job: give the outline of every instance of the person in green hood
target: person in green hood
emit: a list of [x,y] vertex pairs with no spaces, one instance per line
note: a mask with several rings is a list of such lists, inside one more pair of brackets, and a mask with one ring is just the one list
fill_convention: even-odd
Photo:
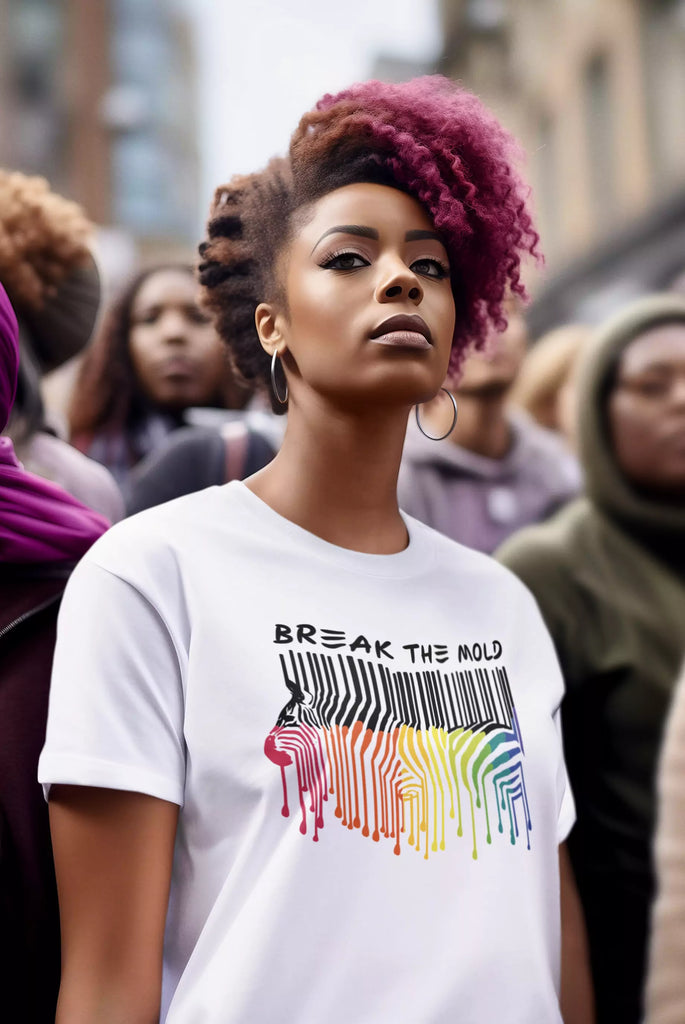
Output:
[[569,845],[587,920],[599,1024],[637,1024],[641,1017],[650,908],[654,887],[652,851],[655,811],[655,774],[665,718],[685,648],[685,296],[659,295],[637,300],[601,329],[583,360],[578,387],[579,445],[587,492],[545,524],[527,528],[505,543],[496,556],[522,579],[535,595],[557,648],[567,687],[562,711],[566,757],[577,804],[578,818]]

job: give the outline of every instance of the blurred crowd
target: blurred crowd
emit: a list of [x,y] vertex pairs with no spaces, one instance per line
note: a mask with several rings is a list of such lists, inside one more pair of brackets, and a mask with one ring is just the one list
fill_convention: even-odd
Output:
[[[565,751],[577,806],[577,821],[569,844],[585,913],[599,1022],[685,1021],[685,984],[680,962],[685,943],[685,760],[685,682],[677,684],[685,652],[685,251],[682,274],[669,293],[643,296],[599,327],[563,323],[541,338],[529,336],[524,309],[516,296],[508,301],[506,330],[492,337],[489,350],[468,357],[458,378],[444,382],[459,408],[456,427],[447,437],[433,442],[410,418],[399,484],[400,504],[407,512],[465,545],[493,554],[524,581],[536,598],[554,641],[566,682],[563,716]],[[101,278],[91,250],[93,228],[82,209],[53,192],[43,180],[0,170],[0,429],[0,662],[0,954],[9,978],[27,962],[48,965],[47,982],[15,994],[23,1013],[6,1019],[50,1020],[59,976],[57,909],[46,810],[34,771],[44,735],[50,665],[60,597],[74,563],[111,522],[182,495],[249,476],[268,463],[280,446],[284,423],[261,392],[235,372],[200,303],[193,266],[173,263],[147,266],[103,309]],[[46,402],[45,376],[73,359],[77,369],[67,406]],[[443,393],[420,413],[424,432],[440,438],[449,426],[453,405]]]

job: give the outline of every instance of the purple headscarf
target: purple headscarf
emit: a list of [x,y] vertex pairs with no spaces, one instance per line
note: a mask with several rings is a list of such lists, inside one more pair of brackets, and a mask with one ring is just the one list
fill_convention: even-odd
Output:
[[[0,563],[37,563],[78,560],[109,525],[105,518],[82,504],[57,485],[25,471],[15,455],[11,439],[0,436]],[[0,283],[0,431],[5,429],[15,399],[19,360],[18,327],[14,312],[4,289]]]
[[7,425],[10,413],[14,403],[16,393],[19,359],[18,334],[18,326],[15,314],[4,289],[0,283],[0,433],[4,430]]

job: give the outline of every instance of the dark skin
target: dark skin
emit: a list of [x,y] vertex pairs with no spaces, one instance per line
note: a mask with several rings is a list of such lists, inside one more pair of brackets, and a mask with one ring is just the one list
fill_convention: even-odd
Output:
[[645,494],[680,503],[685,499],[685,323],[674,323],[662,325],[640,335],[624,350],[619,364],[616,382],[608,403],[609,423],[616,459],[626,478]]
[[76,786],[54,786],[50,794],[50,822],[59,898],[62,945],[62,976],[55,1024],[151,1024],[158,1021],[161,995],[163,938],[169,892],[178,806],[143,794]]
[[[259,305],[255,319],[264,350],[280,352],[291,394],[288,426],[282,450],[270,465],[248,480],[248,486],[281,515],[334,544],[379,555],[400,552],[408,543],[407,531],[397,507],[396,485],[409,408],[434,396],[445,376],[454,328],[454,306],[445,250],[422,206],[403,193],[378,185],[353,185],[324,196],[279,263],[288,310],[272,302]],[[50,813],[62,917],[64,950],[63,977],[56,1024],[149,1024],[158,1020],[161,988],[162,947],[178,811],[177,806],[145,795],[61,785],[51,793]],[[560,863],[565,987],[575,993],[564,1009],[565,1024],[591,1024],[592,1015],[582,921],[567,858]],[[381,342],[370,337],[389,317],[405,313],[421,316],[432,337],[428,346],[422,333],[398,331]]]
[[[250,479],[248,486],[281,515],[334,544],[367,553],[386,554],[402,551],[409,539],[398,509],[396,487],[408,413],[414,404],[434,397],[446,375],[455,317],[446,251],[425,211],[414,199],[396,190],[374,184],[354,184],[323,197],[282,258],[280,272],[288,304],[287,312],[274,303],[262,303],[256,311],[256,324],[264,348],[270,355],[277,349],[286,372],[290,396],[287,431],[280,452],[268,466]],[[427,348],[382,345],[369,339],[373,330],[387,318],[400,314],[420,315],[431,330],[433,344]],[[362,226],[378,233],[376,239],[330,228]],[[413,238],[419,231],[428,237]]]
[[224,347],[212,324],[198,305],[198,287],[192,274],[181,269],[163,269],[151,274],[142,283],[132,305],[129,338],[129,351],[140,387],[149,399],[162,408],[174,411],[193,406],[211,405],[241,408],[249,397],[249,391],[234,381],[227,363]]
[[[527,340],[526,324],[521,314],[514,308],[507,311],[508,325],[503,333],[492,338],[488,352],[475,352],[466,359],[461,376],[447,385],[456,398],[459,410],[457,423],[449,438],[450,442],[474,453],[494,459],[503,459],[512,445],[512,430],[507,414],[508,397],[525,356]],[[452,410],[446,396],[442,396],[428,407],[422,418],[433,436],[441,436],[449,426]]]

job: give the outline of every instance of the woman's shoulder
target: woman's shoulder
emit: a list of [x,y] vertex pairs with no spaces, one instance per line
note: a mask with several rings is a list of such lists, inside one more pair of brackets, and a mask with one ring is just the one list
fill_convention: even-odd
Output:
[[220,505],[222,488],[212,486],[141,511],[117,523],[98,539],[83,558],[81,563],[94,564],[126,579],[132,579],[135,575],[154,576],[155,572],[163,574],[166,569],[178,565],[180,559],[192,560],[192,550],[222,516]]
[[180,497],[224,482],[224,443],[220,433],[210,428],[189,426],[176,429],[161,446],[146,456],[132,472],[127,491],[127,507],[129,514],[137,513]]
[[475,587],[497,591],[521,592],[527,589],[515,572],[508,566],[495,559],[493,556],[467,546],[447,536],[419,521],[408,518],[415,532],[420,531],[426,537],[431,537],[435,552],[435,563],[440,573],[447,573],[454,579],[459,581],[460,589]]
[[124,516],[124,502],[118,487],[111,473],[102,465],[61,439],[40,430],[32,437],[28,450],[23,459],[25,468],[58,484],[78,499],[113,522],[119,521]]
[[556,577],[559,573],[566,574],[583,556],[583,551],[587,546],[588,534],[592,524],[593,514],[586,498],[579,498],[563,508],[547,521],[526,527],[516,533],[502,544],[495,553],[496,560],[524,579],[531,574],[538,578]]

